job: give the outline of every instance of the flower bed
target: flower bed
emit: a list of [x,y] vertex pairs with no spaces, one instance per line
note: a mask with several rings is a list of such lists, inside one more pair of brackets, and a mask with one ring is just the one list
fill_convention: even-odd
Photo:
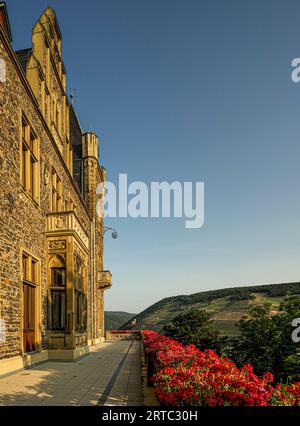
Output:
[[239,370],[229,359],[220,357],[213,350],[200,351],[194,345],[184,346],[176,341],[151,331],[143,331],[145,350],[148,360],[148,372],[151,376],[156,396],[160,403],[167,406],[300,406],[300,382],[288,386],[280,384],[273,385],[273,374],[267,373],[261,378],[255,375],[251,365],[246,365]]

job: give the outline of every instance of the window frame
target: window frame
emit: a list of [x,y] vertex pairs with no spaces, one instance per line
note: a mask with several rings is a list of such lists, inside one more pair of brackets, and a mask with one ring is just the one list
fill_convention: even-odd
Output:
[[[52,267],[50,265],[50,272],[49,295],[49,317],[48,328],[50,331],[63,333],[66,332],[67,324],[67,268],[65,263],[58,266],[56,265]],[[55,281],[55,275],[54,271],[63,269],[64,273],[64,279],[62,285]],[[55,305],[56,302],[57,304],[60,297],[59,305]],[[57,310],[57,318],[55,313]]]
[[58,213],[63,211],[63,197],[62,182],[60,178],[54,168],[52,168],[51,181],[51,212],[54,213]]
[[[67,302],[66,289],[64,288],[51,287],[50,292],[50,310],[51,320],[49,326],[50,331],[57,332],[66,332],[67,318],[67,312],[66,306],[67,308]],[[61,306],[56,309],[60,310],[59,316],[56,323],[60,325],[56,326],[55,325],[55,296],[53,295],[60,295],[61,299],[62,299]],[[61,310],[63,306],[63,313]]]
[[74,276],[74,324],[76,332],[83,332],[87,330],[87,325],[84,311],[87,309],[87,300],[85,292],[85,272],[84,263],[78,257],[75,261]]
[[36,132],[35,131],[23,111],[21,113],[21,127],[20,134],[21,132],[20,153],[20,182],[23,190],[35,203],[39,204],[40,200],[40,142]]
[[[38,351],[40,338],[39,335],[40,311],[39,312],[40,304],[40,260],[23,249],[21,251],[21,270],[22,292],[22,353],[26,353],[25,346],[25,338],[24,333],[29,333],[34,334],[34,351]],[[25,303],[28,303],[27,309],[25,309]]]

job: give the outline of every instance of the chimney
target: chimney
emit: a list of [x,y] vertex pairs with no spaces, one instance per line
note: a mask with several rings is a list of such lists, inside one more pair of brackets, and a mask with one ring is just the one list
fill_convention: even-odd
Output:
[[12,35],[10,27],[9,20],[8,16],[7,9],[5,2],[0,2],[0,24],[3,28],[10,42],[12,43]]

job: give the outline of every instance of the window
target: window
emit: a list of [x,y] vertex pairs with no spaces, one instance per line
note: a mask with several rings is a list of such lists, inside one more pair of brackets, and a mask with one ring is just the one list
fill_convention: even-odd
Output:
[[33,130],[24,116],[22,118],[22,141],[21,164],[21,179],[23,188],[37,203],[39,194],[39,143],[37,138]]
[[59,134],[61,130],[60,125],[60,111],[58,107],[58,106],[57,104],[56,111],[56,123],[55,121],[57,131],[58,131]]
[[85,272],[83,264],[80,259],[77,258],[75,261],[74,282],[74,289],[75,321],[75,327],[76,331],[82,331],[86,330],[87,316],[87,300],[84,291],[84,280]]
[[55,102],[53,98],[52,103],[52,115],[51,113],[52,118],[51,119],[53,123],[55,119]]
[[65,268],[53,268],[52,271],[52,286],[55,287],[65,287],[66,283],[66,272]]
[[70,143],[68,139],[66,137],[65,152],[65,161],[67,166],[70,171],[71,169],[71,161],[72,153]]
[[65,307],[66,305],[65,292],[52,290],[52,295],[52,325],[51,329],[54,331],[64,331],[65,329]]
[[50,329],[54,331],[64,331],[66,326],[66,270],[64,261],[61,257],[57,256],[52,260],[50,269],[51,271],[50,296]]
[[62,211],[63,204],[62,201],[62,184],[60,179],[56,173],[55,170],[52,170],[52,212],[54,213]]
[[23,253],[22,258],[22,271],[23,293],[23,353],[31,352],[35,351],[36,343],[36,310],[38,277],[39,265],[37,260],[33,259],[29,254]]
[[45,96],[45,104],[44,108],[45,112],[44,116],[48,124],[49,124],[50,110],[50,97],[48,93],[48,91],[47,89]]

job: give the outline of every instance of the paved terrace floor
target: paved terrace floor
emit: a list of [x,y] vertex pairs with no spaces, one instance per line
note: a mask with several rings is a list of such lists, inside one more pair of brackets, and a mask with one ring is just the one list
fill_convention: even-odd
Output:
[[61,405],[70,406],[91,406],[95,405],[110,406],[137,406],[141,404],[140,341],[107,341],[100,345],[92,348],[88,356],[74,363],[47,362],[26,370],[4,377],[0,379],[0,405],[15,406],[57,406]]

